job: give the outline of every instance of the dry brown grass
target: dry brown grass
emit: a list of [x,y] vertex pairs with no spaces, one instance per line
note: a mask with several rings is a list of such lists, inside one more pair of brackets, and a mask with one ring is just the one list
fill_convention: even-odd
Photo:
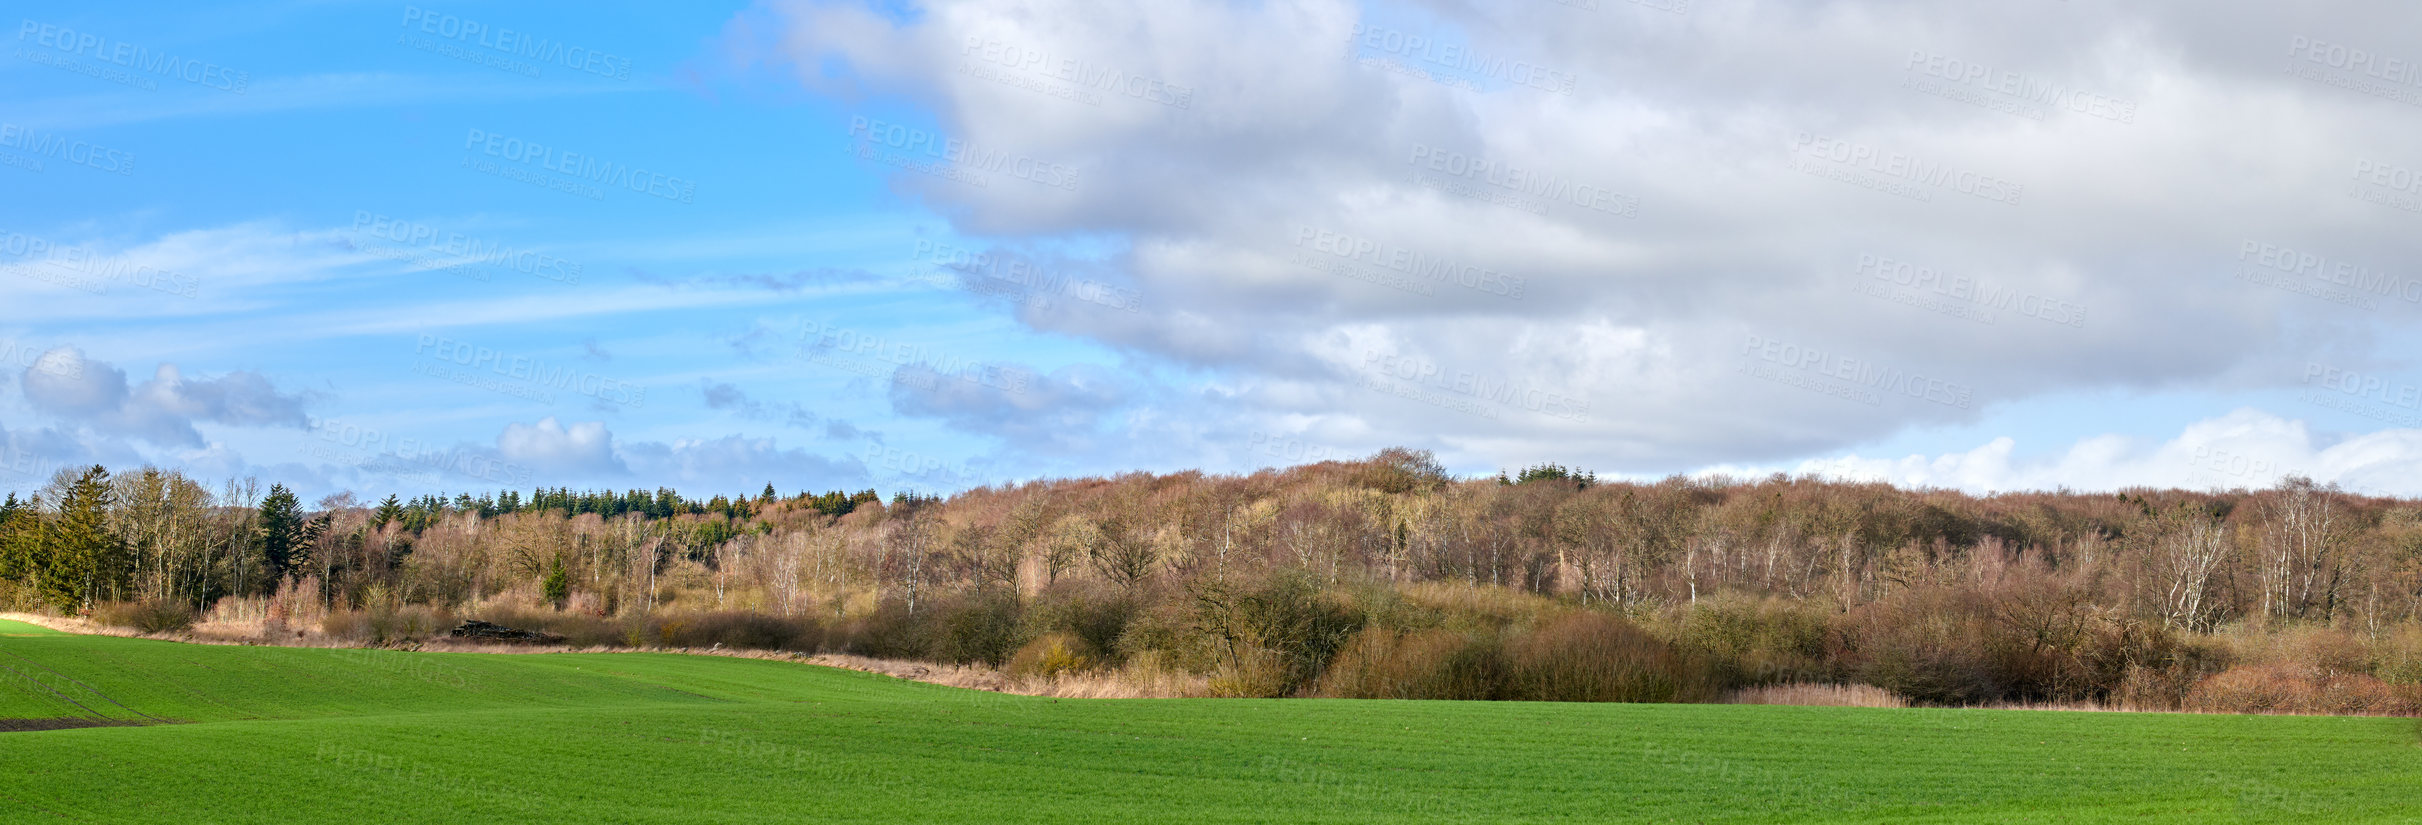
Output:
[[997,669],[978,665],[960,665],[876,658],[846,654],[821,654],[804,659],[814,664],[881,674],[903,679],[960,688],[1023,695],[1058,698],[1184,698],[1210,695],[1204,677],[1159,668],[1148,656],[1115,671],[1090,671],[1020,677],[1012,677]]
[[1731,692],[1723,701],[1728,704],[1779,705],[1834,707],[1902,708],[1910,707],[1907,700],[1883,688],[1860,684],[1786,683],[1744,688]]
[[2422,716],[2422,686],[2389,683],[2366,674],[2337,672],[2285,665],[2239,666],[2204,679],[2186,695],[2186,709],[2225,713],[2297,714],[2388,716]]

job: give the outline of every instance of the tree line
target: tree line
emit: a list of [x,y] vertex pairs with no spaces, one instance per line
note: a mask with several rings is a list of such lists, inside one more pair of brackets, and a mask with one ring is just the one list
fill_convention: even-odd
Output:
[[[1371,457],[1235,475],[1137,473],[976,488],[944,498],[859,492],[684,499],[671,491],[579,492],[557,489],[361,503],[341,494],[305,510],[285,488],[230,482],[215,492],[172,471],[81,469],[0,510],[0,600],[72,612],[112,601],[166,599],[201,608],[277,602],[282,615],[393,612],[407,605],[451,615],[510,614],[530,623],[596,627],[599,642],[641,641],[643,624],[673,638],[676,616],[721,612],[793,622],[777,644],[1005,664],[1027,644],[1076,638],[1106,668],[1152,654],[1157,663],[1201,673],[1237,671],[1258,660],[1274,676],[1246,694],[1310,691],[1337,656],[1366,664],[1425,632],[1510,646],[1557,626],[1560,639],[1623,639],[1554,617],[1576,611],[1632,623],[1684,658],[1723,659],[1728,679],[1867,681],[1933,701],[2110,697],[2131,689],[2177,697],[2229,666],[2227,639],[2319,627],[2376,650],[2405,634],[2422,639],[2422,502],[2355,495],[2299,477],[2259,490],[1969,493],[1783,476],[1619,481],[1551,463],[1484,478],[1453,478],[1426,452],[1391,448]],[[2354,669],[2392,675],[2405,666],[2374,657]],[[1494,593],[1531,607],[1486,609]]]

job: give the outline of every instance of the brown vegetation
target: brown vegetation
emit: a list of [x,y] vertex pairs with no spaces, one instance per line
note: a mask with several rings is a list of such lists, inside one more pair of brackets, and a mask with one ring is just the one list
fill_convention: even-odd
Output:
[[[945,500],[832,495],[683,502],[670,495],[591,496],[539,490],[530,506],[464,497],[371,508],[333,499],[313,514],[254,509],[239,484],[217,500],[174,475],[148,471],[101,494],[90,473],[55,484],[56,496],[0,516],[0,596],[23,608],[68,603],[104,622],[202,637],[410,646],[469,618],[560,635],[574,648],[745,649],[939,663],[999,681],[995,689],[1173,695],[1686,701],[1820,695],[1827,684],[1867,702],[1964,706],[2006,704],[2227,711],[2413,713],[2422,671],[2422,503],[2350,495],[2298,479],[2265,491],[1975,495],[1789,478],[1608,483],[1553,467],[1505,479],[1451,480],[1421,453],[1389,451],[1373,458],[1237,476],[1135,474],[974,489]],[[68,563],[37,558],[53,537],[99,525],[107,531],[56,546],[94,551],[75,564],[125,564],[74,589],[42,577]],[[266,576],[265,520],[301,524],[280,576]],[[67,498],[107,511],[69,518]]]

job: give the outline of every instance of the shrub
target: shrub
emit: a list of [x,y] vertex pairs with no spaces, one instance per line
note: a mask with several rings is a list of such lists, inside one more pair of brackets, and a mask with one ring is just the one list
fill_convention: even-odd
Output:
[[2200,681],[2188,695],[2184,706],[2194,710],[2229,713],[2303,713],[2349,715],[2422,715],[2422,691],[2412,686],[2393,684],[2361,673],[2327,675],[2288,665],[2262,665],[2233,668]]
[[445,635],[456,623],[443,611],[424,605],[398,605],[381,603],[358,610],[331,611],[320,623],[323,634],[335,639],[377,645],[419,641]]
[[2374,675],[2388,682],[2407,685],[2422,684],[2422,627],[2407,625],[2398,628],[2376,642],[2373,648],[2372,662]]
[[1703,701],[1714,698],[1723,688],[1719,675],[1707,661],[1685,655],[1620,617],[1592,611],[1579,611],[1552,618],[1528,632],[1509,639],[1505,646],[1508,698],[1541,701],[1670,702]]
[[908,613],[904,601],[890,600],[879,603],[870,613],[852,618],[836,629],[828,646],[838,651],[882,659],[928,659],[933,637],[926,620],[931,616]]
[[107,602],[96,605],[91,614],[92,619],[106,625],[129,628],[145,633],[169,633],[189,630],[197,617],[192,607],[180,600],[168,599],[146,599],[132,602]]
[[1026,644],[1008,659],[1006,670],[1012,676],[1031,676],[1054,677],[1066,674],[1092,670],[1101,664],[1096,649],[1082,636],[1064,631],[1055,631],[1043,635]]
[[936,604],[931,622],[937,633],[929,649],[931,656],[941,661],[966,664],[975,663],[997,666],[1003,664],[1023,639],[1020,630],[1021,607],[1013,593],[1000,592],[970,595]]
[[1031,638],[1039,638],[1053,632],[1068,632],[1080,637],[1086,645],[1099,654],[1115,658],[1122,638],[1140,613],[1138,602],[1126,593],[1111,591],[1096,591],[1072,585],[1065,585],[1043,593],[1026,606],[1023,612],[1022,633]]
[[1502,657],[1494,634],[1470,635],[1442,629],[1407,632],[1369,626],[1355,635],[1321,676],[1318,694],[1342,698],[1440,699],[1483,700],[1501,698],[1504,677]]
[[1731,680],[1752,684],[1814,681],[1826,673],[1827,639],[1831,630],[1825,615],[1806,605],[1771,599],[1721,598],[1700,601],[1686,610],[1675,628],[1673,640],[1678,647],[1711,656],[1725,667]]
[[1230,658],[1214,668],[1207,685],[1210,696],[1221,698],[1277,698],[1289,695],[1296,689],[1297,681],[1295,670],[1289,656],[1281,652],[1258,646],[1244,645],[1233,649]]
[[558,613],[551,610],[535,611],[509,607],[491,607],[469,611],[459,618],[480,620],[515,629],[540,631],[563,637],[566,645],[576,647],[611,647],[625,643],[626,635],[621,627],[601,617],[570,613]]
[[1214,581],[1198,583],[1193,590],[1194,604],[1184,636],[1205,649],[1216,664],[1214,691],[1231,690],[1220,695],[1285,696],[1311,684],[1361,623],[1358,615],[1326,597],[1306,575],[1282,573],[1263,580],[1238,584]]
[[659,621],[656,635],[660,644],[670,647],[691,648],[710,648],[718,646],[741,649],[814,651],[821,648],[823,639],[822,626],[814,620],[800,617],[784,617],[741,611],[715,611],[665,617]]

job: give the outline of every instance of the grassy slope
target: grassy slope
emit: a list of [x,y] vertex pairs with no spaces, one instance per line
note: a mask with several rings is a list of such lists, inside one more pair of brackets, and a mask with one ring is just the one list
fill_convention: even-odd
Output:
[[[0,821],[183,822],[396,821],[668,822],[923,821],[1011,822],[1688,821],[2422,821],[2422,755],[2411,720],[1754,707],[1328,701],[1052,700],[968,692],[784,662],[652,654],[496,655],[224,647],[54,634],[0,621],[0,662],[31,673],[34,660],[142,712],[194,724],[0,733]],[[21,677],[0,670],[0,719],[62,715],[59,702]]]

